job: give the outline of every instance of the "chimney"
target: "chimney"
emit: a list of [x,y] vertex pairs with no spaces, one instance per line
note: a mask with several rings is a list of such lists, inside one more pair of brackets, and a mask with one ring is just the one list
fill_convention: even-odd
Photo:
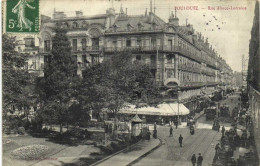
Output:
[[127,14],[127,7],[126,9],[126,16]]
[[58,12],[54,10],[53,17],[53,19],[63,19],[67,16],[63,13],[65,12]]
[[175,15],[175,18],[173,13],[172,11],[170,18],[169,19],[169,23],[174,25],[175,26],[179,26],[179,20]]
[[76,11],[76,17],[82,17],[83,16],[83,12],[81,11]]
[[195,34],[194,35],[193,33],[192,38],[194,44],[198,39],[197,35]]

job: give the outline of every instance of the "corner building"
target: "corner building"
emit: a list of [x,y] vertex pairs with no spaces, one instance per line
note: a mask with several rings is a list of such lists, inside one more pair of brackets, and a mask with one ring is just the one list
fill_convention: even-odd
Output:
[[159,86],[167,93],[168,97],[172,99],[177,97],[176,90],[180,89],[178,95],[181,102],[192,111],[196,110],[200,101],[196,99],[202,94],[212,95],[217,87],[230,85],[230,76],[232,76],[232,70],[223,59],[219,57],[217,53],[208,42],[208,39],[204,39],[201,33],[196,33],[191,24],[188,24],[183,26],[179,25],[179,19],[172,13],[167,23],[150,10],[150,12],[145,11],[144,15],[129,15],[121,8],[119,13],[115,13],[115,9],[109,8],[105,14],[97,15],[89,17],[83,15],[82,11],[76,11],[76,17],[68,17],[62,12],[58,12],[54,11],[53,18],[46,16],[41,16],[42,23],[39,38],[39,54],[43,56],[47,56],[51,49],[52,42],[51,40],[54,35],[54,28],[58,26],[68,30],[67,34],[71,42],[72,50],[72,55],[77,59],[78,69],[77,73],[80,75],[88,66],[100,63],[105,59],[109,59],[116,51],[121,51],[126,49],[132,52],[135,60],[150,66],[151,72]]

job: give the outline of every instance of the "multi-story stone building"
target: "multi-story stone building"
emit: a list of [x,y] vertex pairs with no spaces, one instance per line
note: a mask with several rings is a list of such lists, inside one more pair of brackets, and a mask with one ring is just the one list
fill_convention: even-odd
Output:
[[249,110],[253,123],[254,131],[254,135],[256,146],[256,148],[258,153],[258,157],[256,165],[259,165],[260,153],[260,101],[260,64],[259,41],[260,43],[259,36],[259,2],[257,1],[255,5],[255,13],[252,30],[251,31],[251,37],[249,47],[249,58],[248,71],[248,75],[247,82],[248,80],[248,85],[247,90],[248,88],[249,106]]
[[106,12],[106,14],[97,15],[90,17],[83,16],[83,12],[80,11],[76,11],[76,17],[68,17],[62,12],[58,12],[54,11],[53,18],[45,16],[41,16],[41,29],[39,37],[39,50],[42,55],[46,54],[46,55],[50,52],[52,43],[52,38],[54,35],[54,27],[60,27],[68,30],[67,34],[71,42],[72,50],[72,55],[77,59],[78,67],[78,74],[81,75],[81,71],[85,69],[88,65],[92,64],[96,64],[102,62],[104,56],[102,50],[104,43],[103,44],[104,39],[104,35],[105,30],[112,26],[115,19],[115,13],[114,9],[109,8]]
[[152,9],[148,14],[146,10],[145,15],[136,15],[138,16],[127,15],[121,8],[119,15],[116,19],[114,25],[104,32],[104,57],[108,58],[116,51],[127,49],[131,51],[134,55],[136,60],[144,63],[150,66],[155,79],[160,86],[171,89],[175,92],[177,87],[180,88],[179,97],[188,106],[190,110],[194,110],[198,102],[197,100],[188,100],[192,97],[201,95],[201,89],[207,89],[206,91],[212,93],[217,85],[221,85],[229,82],[232,71],[223,59],[219,58],[216,52],[204,37],[200,33],[196,33],[191,25],[180,26],[178,18],[172,14],[167,22],[164,21],[152,12]]
[[146,10],[144,15],[129,15],[121,9],[117,15],[114,9],[110,8],[104,14],[87,17],[80,11],[76,11],[76,17],[68,17],[62,12],[58,12],[54,11],[53,18],[41,15],[41,30],[38,39],[38,46],[39,53],[31,58],[32,59],[37,56],[42,57],[46,55],[51,51],[52,39],[54,35],[54,28],[58,26],[68,30],[67,34],[71,42],[72,50],[72,55],[77,59],[78,67],[78,74],[81,75],[81,71],[85,69],[90,65],[94,65],[101,62],[105,59],[111,57],[115,52],[127,49],[132,52],[136,60],[149,65],[156,81],[163,89],[167,91],[170,98],[176,97],[176,89],[180,89],[178,94],[179,98],[190,110],[194,110],[199,102],[193,96],[200,96],[203,90],[209,95],[216,89],[217,85],[228,85],[232,71],[223,59],[219,57],[217,53],[208,42],[208,39],[204,39],[201,33],[196,33],[192,26],[188,24],[184,26],[179,25],[179,19],[172,13],[167,23],[150,10],[149,14]]

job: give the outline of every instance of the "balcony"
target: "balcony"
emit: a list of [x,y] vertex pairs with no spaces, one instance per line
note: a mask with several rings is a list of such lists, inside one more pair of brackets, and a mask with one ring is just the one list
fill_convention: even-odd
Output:
[[105,47],[104,50],[106,52],[110,52],[123,51],[125,50],[142,52],[143,51],[158,51],[156,50],[160,51],[162,50],[162,46],[132,46],[128,47]]
[[174,69],[174,64],[170,63],[166,63],[165,68],[170,69]]
[[194,67],[182,64],[179,64],[178,69],[180,69],[184,71],[187,71],[196,73],[200,73],[200,69],[198,67]]

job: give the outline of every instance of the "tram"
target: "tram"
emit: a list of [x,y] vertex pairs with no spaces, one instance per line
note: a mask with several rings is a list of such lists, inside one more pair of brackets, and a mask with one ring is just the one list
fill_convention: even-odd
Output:
[[214,120],[215,116],[216,118],[217,112],[217,107],[213,106],[209,107],[204,110],[204,112],[206,116],[206,120]]

